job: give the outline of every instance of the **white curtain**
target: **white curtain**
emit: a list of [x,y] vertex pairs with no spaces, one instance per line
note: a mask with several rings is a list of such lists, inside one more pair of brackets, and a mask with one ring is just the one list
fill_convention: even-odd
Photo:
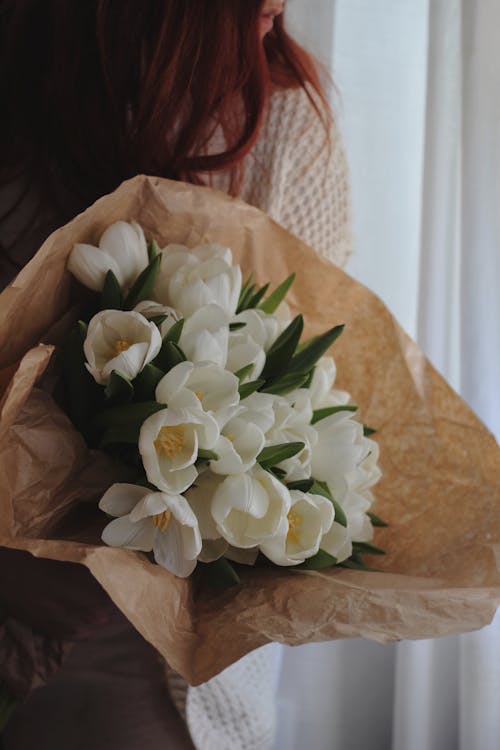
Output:
[[[500,0],[289,0],[289,20],[297,36],[330,67],[338,92],[333,103],[343,131],[350,165],[353,196],[355,252],[347,271],[377,292],[446,378],[497,436],[500,436],[500,88]],[[473,634],[385,646],[357,640],[283,649],[276,750],[359,750],[498,750],[500,746],[500,616],[490,626]]]

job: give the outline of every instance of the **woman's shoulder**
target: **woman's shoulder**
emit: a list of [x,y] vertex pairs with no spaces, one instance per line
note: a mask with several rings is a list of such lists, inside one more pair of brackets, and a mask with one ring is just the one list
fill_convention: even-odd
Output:
[[324,134],[325,129],[324,124],[325,119],[328,115],[325,105],[321,100],[318,94],[312,88],[295,87],[297,88],[280,88],[274,89],[270,96],[266,122],[267,126],[274,125],[279,126],[282,131],[286,132],[287,136],[299,134],[311,129]]

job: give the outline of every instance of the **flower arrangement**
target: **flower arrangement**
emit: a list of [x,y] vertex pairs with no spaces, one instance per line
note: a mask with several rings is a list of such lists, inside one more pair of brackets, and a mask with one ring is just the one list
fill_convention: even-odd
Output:
[[[499,450],[494,438],[433,368],[374,293],[332,265],[257,209],[210,189],[142,175],[127,182],[52,235],[0,298],[0,544],[30,561],[33,575],[41,558],[73,564],[100,593],[115,603],[131,623],[191,685],[206,681],[249,651],[270,641],[292,644],[359,636],[379,641],[432,637],[475,629],[489,623],[500,601],[497,548],[500,543]],[[332,324],[345,323],[347,331],[334,344],[338,375],[324,354],[315,363],[315,385],[296,389],[314,399],[313,410],[340,406],[344,409],[307,426],[347,440],[350,429],[361,439],[349,398],[338,394],[340,388],[355,394],[362,420],[377,427],[377,445],[362,461],[366,476],[358,470],[340,487],[311,470],[310,477],[325,483],[346,516],[354,553],[337,565],[314,570],[307,567],[315,556],[293,565],[260,564],[269,559],[259,550],[257,564],[235,566],[241,583],[214,593],[201,574],[180,578],[154,562],[154,555],[101,543],[103,526],[128,516],[140,493],[160,491],[147,480],[139,447],[140,426],[152,415],[142,414],[134,423],[98,423],[102,412],[131,413],[138,403],[155,402],[157,384],[147,382],[155,367],[171,377],[175,365],[202,363],[200,347],[211,347],[209,360],[236,377],[238,365],[257,364],[260,340],[267,358],[272,343],[250,327],[256,315],[279,326],[270,333],[275,340],[290,323],[284,304],[265,317],[260,309],[269,292],[254,306],[229,317],[245,316],[248,325],[227,331],[227,358],[223,364],[226,337],[220,334],[228,317],[196,312],[213,304],[211,296],[183,311],[168,295],[153,304],[173,308],[184,321],[178,340],[173,313],[149,314],[146,302],[156,298],[150,293],[123,308],[137,278],[151,261],[136,222],[163,245],[230,247],[236,263],[262,285],[300,271],[286,299],[292,311],[304,314],[305,340],[320,337]],[[95,347],[95,361],[87,360],[82,347],[89,331],[81,324],[67,337],[78,317],[89,322],[100,306],[119,314],[137,312],[160,331],[161,351],[147,363],[156,335],[111,352],[139,365],[139,374],[116,378],[112,368],[99,385],[84,364],[103,372],[108,357]],[[183,495],[197,519],[202,544],[197,571],[230,581],[236,546],[217,531],[218,539],[209,539],[197,502],[210,495],[209,477],[215,485],[239,476],[213,472],[214,457],[194,461],[197,479]],[[1,677],[21,696],[38,684],[48,662],[41,652],[29,667],[24,655],[34,653],[31,643],[13,642],[8,620],[0,623]],[[23,592],[55,605],[68,618],[94,617],[95,601],[79,587],[41,585],[34,574]],[[118,284],[104,284],[110,263],[97,270],[100,257],[114,255],[109,226],[121,221],[133,247],[141,247],[140,263],[114,271]],[[76,286],[67,267],[73,246],[91,242],[94,255],[90,275],[101,278],[96,288],[115,295],[116,304],[100,304],[99,294]],[[360,521],[368,532],[372,509],[390,525],[377,529],[377,542],[386,553],[376,558],[377,571],[360,569],[360,537],[353,524]],[[253,419],[273,444],[307,441],[296,433],[296,421],[280,422],[283,412],[263,409]],[[113,484],[134,484],[137,498],[127,498],[116,517],[107,520],[97,504]],[[261,376],[247,374],[237,380],[240,403],[247,406],[258,394],[284,400],[303,429],[303,402],[297,398],[290,407],[290,394],[265,394],[264,385],[242,400],[239,389]],[[155,361],[163,349],[162,324],[171,325],[170,356],[180,348],[186,358],[165,371]],[[154,533],[152,545],[175,528],[161,506],[145,519]],[[181,271],[186,296],[195,264],[202,273],[197,288],[207,296],[215,289],[193,253],[192,268]],[[383,470],[373,506],[358,513],[359,505],[371,501],[369,482],[380,459]],[[210,506],[209,524],[234,531],[233,521],[204,502],[202,510]],[[217,430],[233,445],[258,434],[247,423],[229,439],[217,422]],[[184,373],[169,393],[170,398],[181,389],[200,390],[193,375]],[[210,551],[228,544],[225,553],[213,563],[201,563],[200,555]],[[163,278],[167,294],[176,269],[167,277],[160,273],[164,255],[153,288]],[[283,467],[300,465],[305,453],[282,459]],[[279,481],[291,497],[290,483],[304,480],[284,477]],[[132,442],[116,443],[116,435],[126,436],[133,426]],[[335,506],[333,529],[345,534],[338,515]],[[63,370],[67,388],[65,400],[58,388]],[[259,464],[240,473],[249,474],[264,468]],[[237,361],[229,360],[229,338]],[[120,328],[112,342],[125,341]],[[252,345],[250,354],[235,346]],[[277,426],[271,440],[269,420]],[[58,356],[66,340],[66,356]],[[13,564],[11,582],[19,572]]]
[[320,569],[341,563],[360,567],[363,553],[382,553],[372,543],[373,525],[382,523],[371,513],[372,487],[380,477],[378,444],[368,436],[372,432],[357,421],[348,392],[333,389],[336,372],[334,360],[324,354],[344,329],[341,324],[301,344],[304,320],[300,314],[291,319],[285,297],[294,280],[294,273],[268,295],[269,283],[259,287],[249,278],[243,286],[241,268],[233,263],[231,250],[216,243],[191,248],[169,244],[161,250],[153,239],[148,245],[140,225],[119,220],[104,231],[97,247],[77,242],[69,256],[68,269],[86,286],[100,294],[99,309],[87,323],[79,322],[66,347],[66,374],[69,414],[90,445],[106,450],[132,468],[133,482],[113,484],[100,500],[99,507],[113,518],[101,535],[107,545],[152,553],[156,562],[179,577],[189,577],[199,561],[212,564],[211,578],[221,585],[239,580],[230,561],[252,565],[260,558],[276,565]]

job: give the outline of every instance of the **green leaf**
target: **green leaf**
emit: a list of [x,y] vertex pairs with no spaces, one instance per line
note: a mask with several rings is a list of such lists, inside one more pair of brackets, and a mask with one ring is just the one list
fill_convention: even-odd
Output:
[[87,325],[80,320],[70,333],[63,349],[62,364],[62,369],[67,399],[67,410],[70,418],[79,431],[85,435],[89,419],[98,404],[104,401],[104,389],[98,385],[85,367],[86,358],[82,347],[87,334]]
[[168,314],[163,314],[165,315],[160,315],[148,318],[149,322],[154,323],[159,329],[162,324],[169,316]]
[[110,408],[96,414],[92,419],[92,425],[98,429],[105,429],[109,427],[124,427],[131,424],[142,423],[151,415],[167,407],[163,404],[151,401],[148,401]]
[[358,408],[357,406],[335,406],[316,410],[313,412],[313,416],[311,420],[311,425],[312,425],[333,414],[345,411],[352,412],[356,412]]
[[292,372],[302,372],[309,371],[325,353],[333,343],[341,334],[344,329],[345,325],[338,325],[323,334],[312,339],[304,345],[298,353],[291,360],[288,370]]
[[219,460],[219,455],[216,453],[210,450],[199,449],[198,452],[198,459],[200,459],[206,461],[215,460]]
[[368,425],[363,425],[363,433],[365,437],[368,437],[376,433],[376,430],[367,426]]
[[247,304],[247,309],[252,309],[257,307],[266,293],[269,287],[269,282],[267,284],[260,288],[250,299]]
[[262,392],[277,395],[285,395],[290,392],[304,386],[307,380],[308,376],[307,374],[299,373],[289,373],[267,383],[263,389],[262,387]]
[[256,460],[263,468],[272,467],[296,455],[302,451],[305,446],[305,442],[290,442],[265,447],[259,454],[256,459]]
[[385,550],[367,542],[353,542],[353,552],[364,555],[368,554],[373,555],[386,555]]
[[114,309],[121,310],[123,303],[123,297],[120,285],[115,275],[112,270],[109,270],[106,275],[101,295],[100,308],[102,310]]
[[154,401],[156,386],[163,377],[165,373],[160,369],[151,363],[148,363],[134,380],[135,399],[141,402],[148,401]]
[[317,554],[306,560],[300,565],[296,566],[298,569],[319,570],[337,565],[337,558],[320,549]]
[[303,331],[303,319],[302,315],[298,315],[293,320],[276,340],[268,351],[264,368],[260,376],[265,379],[274,378],[288,371],[290,362],[294,353]]
[[250,300],[255,293],[257,289],[257,285],[252,283],[246,290],[240,294],[239,302],[236,310],[236,314],[238,314],[246,309]]
[[149,262],[153,261],[159,253],[160,249],[156,241],[154,239],[149,242],[147,250],[148,250],[148,256]]
[[240,584],[240,578],[229,561],[224,558],[220,559],[208,564],[200,564],[203,565],[207,581],[210,587],[214,592],[219,593],[230,587]]
[[262,379],[258,379],[256,380],[244,383],[239,386],[239,392],[240,400],[244,399],[256,391],[266,382]]
[[134,398],[134,387],[132,383],[127,377],[117,370],[113,370],[109,378],[104,393],[109,404],[127,404]]
[[285,477],[287,473],[287,472],[279,467],[275,466],[268,468],[266,468],[266,470],[274,475],[278,480],[282,481]]
[[287,483],[287,487],[290,491],[297,490],[306,493],[310,491],[314,484],[314,479],[302,479],[304,480],[299,480]]
[[335,515],[335,521],[345,528],[347,528],[347,519],[344,511],[340,504],[335,499],[331,492],[327,483],[315,479],[313,485],[309,491],[312,494],[322,495],[331,501],[334,507]]
[[131,310],[140,302],[147,299],[151,299],[154,285],[159,272],[161,261],[161,253],[154,258],[138,277],[131,288],[124,302],[124,309]]
[[238,301],[237,309],[236,313],[240,311],[240,306],[245,296],[253,281],[253,274],[251,273],[243,285],[241,290],[240,293]]
[[386,528],[390,525],[371,512],[367,512],[367,514],[366,514],[369,518],[371,522],[374,527],[379,527]]
[[243,367],[234,373],[241,383],[247,375],[251,373],[254,367],[254,363],[251,363]]
[[307,375],[307,378],[302,387],[306,388],[310,389],[313,378],[315,370],[314,366],[309,372]]
[[281,283],[265,301],[260,305],[260,309],[264,312],[270,314],[274,313],[287,294],[296,277],[296,273],[292,273],[285,281]]
[[159,353],[153,361],[154,365],[166,373],[176,365],[186,360],[187,359],[181,348],[175,343],[165,338]]
[[185,322],[184,318],[182,318],[178,321],[172,326],[166,334],[163,340],[165,341],[169,341],[175,344],[178,344]]
[[234,322],[229,324],[229,330],[232,332],[239,330],[247,325],[245,322]]

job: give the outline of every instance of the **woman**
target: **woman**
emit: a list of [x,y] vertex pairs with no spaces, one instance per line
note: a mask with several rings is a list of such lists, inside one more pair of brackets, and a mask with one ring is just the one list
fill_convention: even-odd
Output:
[[[23,266],[49,233],[132,175],[147,173],[217,187],[263,209],[334,262],[344,263],[350,248],[348,192],[345,159],[312,59],[285,33],[282,0],[85,0],[0,0],[0,92],[5,110],[0,122],[0,280],[4,285]],[[109,612],[101,601],[94,607],[89,592],[81,606],[86,611],[84,636],[55,677],[15,713],[6,735],[7,750],[40,746],[156,748],[193,746],[177,716],[169,711],[164,673],[153,649],[114,611]],[[226,746],[237,748],[240,741],[219,703],[230,680],[232,696],[251,673],[266,681],[266,657],[257,655],[246,674],[244,664],[190,695],[192,729],[198,747],[224,747],[216,733],[227,718]],[[53,633],[53,618],[44,621],[45,601],[16,603],[15,591],[0,592],[8,611],[42,631]],[[47,574],[52,588],[45,588],[39,562],[23,559],[12,564],[28,580],[41,575],[39,591],[54,590],[55,581],[64,578],[54,598],[64,598],[72,573],[52,562]],[[81,636],[77,622],[57,634],[73,640]],[[255,746],[268,747],[265,730]],[[96,629],[89,638],[94,612]],[[52,720],[57,702],[57,722]]]

